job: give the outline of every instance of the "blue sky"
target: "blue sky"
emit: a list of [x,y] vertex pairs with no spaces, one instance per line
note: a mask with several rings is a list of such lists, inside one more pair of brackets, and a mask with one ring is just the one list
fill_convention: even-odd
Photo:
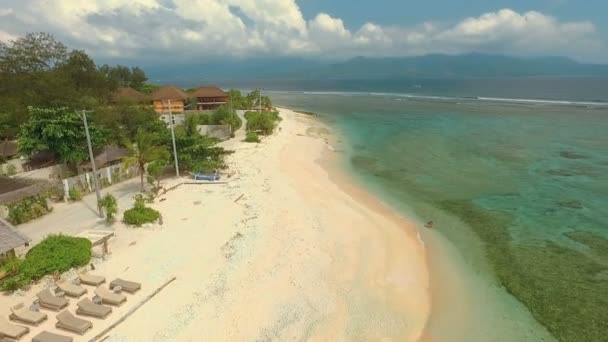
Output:
[[98,58],[149,60],[166,58],[166,54],[174,54],[173,58],[194,59],[229,56],[237,58],[291,56],[326,59],[344,59],[356,56],[385,57],[421,55],[433,53],[460,54],[473,52],[505,54],[519,56],[566,56],[582,61],[608,63],[608,0],[494,0],[416,0],[379,0],[371,1],[349,0],[67,0],[0,0],[0,40],[9,41],[31,31],[48,31],[72,47],[84,49]]

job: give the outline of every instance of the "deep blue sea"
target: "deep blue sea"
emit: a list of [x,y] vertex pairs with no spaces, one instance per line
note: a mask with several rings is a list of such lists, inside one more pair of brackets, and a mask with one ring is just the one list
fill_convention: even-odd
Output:
[[[508,341],[519,340],[603,341],[608,339],[608,80],[555,79],[535,80],[511,80],[413,81],[407,90],[390,83],[372,86],[368,83],[331,88],[303,84],[298,91],[295,84],[287,91],[268,91],[276,105],[315,112],[343,137],[344,163],[357,179],[396,208],[424,222],[433,221],[432,235],[437,234],[450,251],[437,268],[452,263],[475,279],[469,287],[474,293],[462,293],[463,300],[434,314],[429,324],[430,333],[435,339]],[[459,316],[457,305],[466,305],[471,320],[475,319],[480,331],[462,328],[458,335],[443,335],[436,330],[446,329],[447,311]],[[450,277],[438,275],[430,281],[449,281]],[[463,326],[476,326],[469,322]]]

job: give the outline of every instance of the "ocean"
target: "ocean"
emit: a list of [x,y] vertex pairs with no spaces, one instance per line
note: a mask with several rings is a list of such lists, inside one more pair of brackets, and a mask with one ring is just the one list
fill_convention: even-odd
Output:
[[[389,88],[351,89],[271,91],[270,96],[276,105],[315,112],[343,138],[337,150],[342,151],[344,166],[357,180],[392,206],[422,223],[432,221],[432,228],[421,228],[424,237],[437,242],[432,245],[444,256],[430,262],[444,274],[437,274],[430,280],[442,282],[428,327],[428,335],[436,340],[465,341],[519,341],[523,340],[604,341],[608,331],[608,80],[592,80],[588,83],[555,80],[541,89],[512,89],[521,81],[506,80],[501,93],[497,83],[485,91],[443,91],[441,87],[414,93]],[[465,280],[448,275],[454,268]]]

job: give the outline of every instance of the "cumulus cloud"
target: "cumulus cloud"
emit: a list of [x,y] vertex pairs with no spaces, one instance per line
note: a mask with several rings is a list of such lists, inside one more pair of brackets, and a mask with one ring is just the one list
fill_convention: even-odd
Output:
[[84,48],[96,56],[151,59],[166,56],[189,58],[229,55],[233,56],[288,55],[333,57],[368,56],[398,56],[434,53],[497,52],[513,54],[559,54],[585,58],[604,50],[593,24],[587,21],[565,22],[539,12],[520,13],[505,9],[462,20],[453,24],[423,23],[415,27],[385,26],[370,22],[350,30],[342,19],[322,12],[307,21],[295,0],[37,0],[9,0],[11,8],[0,8],[0,39],[6,40],[30,31],[49,31],[73,47]]

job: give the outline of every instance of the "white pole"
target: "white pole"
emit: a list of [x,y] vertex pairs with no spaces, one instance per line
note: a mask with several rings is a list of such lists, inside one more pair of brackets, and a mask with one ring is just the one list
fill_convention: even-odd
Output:
[[171,100],[168,100],[169,111],[171,131],[173,148],[174,158],[175,165],[176,177],[180,177],[179,171],[179,167],[177,153],[175,137],[174,128],[174,118],[172,113],[172,109]]
[[259,99],[258,108],[258,113],[262,112],[261,111],[261,105],[262,107],[261,98],[261,88],[258,88]]
[[100,206],[101,200],[101,196],[98,183],[97,175],[97,171],[95,163],[89,131],[88,126],[86,112],[85,110],[82,110],[82,116],[84,123],[85,130],[86,134],[90,160],[93,172],[93,177],[96,194],[97,200],[97,207],[99,211],[99,215],[102,219],[104,216],[103,211]]

